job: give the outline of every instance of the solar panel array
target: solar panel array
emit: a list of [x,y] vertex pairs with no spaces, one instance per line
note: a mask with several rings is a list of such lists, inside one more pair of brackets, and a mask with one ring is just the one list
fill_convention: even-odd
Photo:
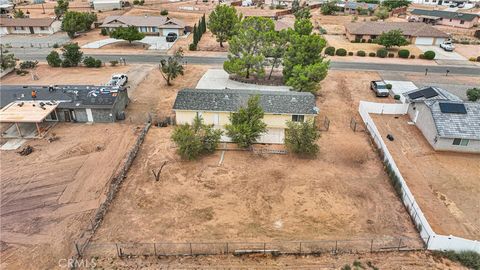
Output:
[[436,90],[430,87],[422,90],[421,90],[408,94],[409,98],[411,99],[415,99],[423,97],[428,99],[439,95]]
[[464,104],[458,103],[447,103],[439,102],[440,110],[443,113],[450,113],[463,114],[467,114],[467,112]]

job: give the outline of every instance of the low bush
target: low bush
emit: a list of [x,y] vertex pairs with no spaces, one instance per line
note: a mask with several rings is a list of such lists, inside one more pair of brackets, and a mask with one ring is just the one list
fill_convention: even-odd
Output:
[[480,269],[480,254],[473,251],[463,251],[459,252],[451,251],[435,251],[433,252],[434,256],[444,257],[447,258],[452,261],[458,262],[464,266],[469,268],[470,269]]
[[399,96],[398,94],[394,96],[394,98],[395,100],[399,100],[400,98],[400,94]]
[[410,55],[410,59],[415,59],[415,55]]
[[59,48],[60,47],[58,43],[54,43],[52,47],[55,48]]
[[420,54],[419,57],[419,59],[425,59],[425,58],[424,54]]
[[62,61],[58,52],[54,51],[52,51],[46,58],[48,65],[52,67],[60,67],[62,65]]
[[376,55],[376,53],[372,52],[370,52],[369,55],[369,57],[375,57]]
[[469,101],[476,101],[480,99],[480,88],[470,88],[472,89],[468,89],[466,93]]
[[398,56],[401,58],[407,58],[411,55],[410,54],[409,50],[405,49],[402,49],[398,51]]
[[365,43],[367,41],[365,39],[361,39],[361,43]]
[[475,57],[471,57],[470,56],[469,61],[476,62],[477,60],[477,58]]
[[194,43],[190,43],[192,44],[189,44],[189,50],[192,51],[196,51],[196,49],[197,49],[195,44]]
[[335,55],[340,56],[345,56],[347,55],[347,51],[345,49],[341,48],[340,48],[336,50]]
[[388,51],[385,49],[381,49],[377,50],[377,55],[378,57],[383,58],[387,57]]
[[392,88],[392,84],[386,84],[386,88],[389,90],[393,89]]
[[24,76],[30,72],[26,70],[16,69],[15,71],[17,75],[22,76]]
[[325,54],[328,55],[333,56],[335,53],[335,47],[327,47],[325,50]]
[[100,33],[102,34],[100,35],[107,36],[108,34],[108,32],[106,28],[102,28]]
[[468,45],[471,43],[467,40],[462,40],[460,43],[464,45]]
[[366,55],[365,51],[359,50],[361,51],[357,51],[357,56],[365,57]]
[[368,39],[367,41],[368,43],[372,43],[372,39]]
[[477,62],[480,62],[480,56],[477,57]]
[[139,0],[133,0],[133,5],[138,5],[139,4]]
[[112,60],[111,62],[110,60],[110,65],[113,67],[118,65],[119,63],[120,62],[116,60]]
[[394,57],[394,53],[389,53],[388,56],[389,58],[393,58]]
[[424,54],[425,59],[429,60],[433,60],[434,59],[436,54],[435,53],[434,51],[426,51]]
[[160,12],[160,15],[164,16],[168,15],[169,11],[168,13],[168,10],[164,9]]
[[348,52],[349,57],[350,56],[353,56],[355,54],[352,52]]
[[94,57],[88,56],[90,57],[86,57],[83,62],[84,65],[89,68],[97,68],[101,67],[102,63],[101,60],[93,58]]
[[24,61],[19,64],[20,69],[32,69],[34,68],[38,65],[38,61]]

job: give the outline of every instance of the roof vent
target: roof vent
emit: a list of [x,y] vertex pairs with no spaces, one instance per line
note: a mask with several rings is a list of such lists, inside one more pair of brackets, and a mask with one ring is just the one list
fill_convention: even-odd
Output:
[[297,102],[297,99],[294,97],[292,97],[291,102]]
[[229,96],[227,94],[224,96],[224,100],[229,100]]

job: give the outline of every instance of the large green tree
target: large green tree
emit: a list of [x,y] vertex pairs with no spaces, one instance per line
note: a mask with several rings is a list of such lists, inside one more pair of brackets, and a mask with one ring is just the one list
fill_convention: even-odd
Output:
[[228,60],[224,62],[224,69],[229,73],[233,73],[248,79],[252,73],[258,77],[263,77],[265,74],[265,57],[263,53],[264,47],[268,46],[268,33],[274,30],[274,24],[271,19],[262,17],[248,17],[241,22],[240,28],[238,34],[231,38],[229,42],[229,49]]
[[54,12],[57,18],[59,18],[63,16],[67,11],[69,6],[69,1],[67,0],[57,0],[57,4],[54,8]]
[[288,38],[291,31],[285,30],[279,31],[270,31],[267,35],[267,46],[264,47],[264,54],[268,63],[271,66],[269,74],[268,79],[270,79],[272,75],[274,69],[279,67],[282,63],[282,59],[288,46]]
[[302,19],[304,18],[295,20],[294,24],[294,28],[295,32],[301,35],[309,35],[312,33],[313,27],[312,23],[311,23],[310,19]]
[[295,65],[293,69],[290,77],[286,80],[285,84],[292,87],[294,90],[302,92],[310,92],[314,94],[316,93],[318,84],[321,81],[325,78],[328,72],[328,68],[329,66],[328,62],[320,62],[315,64],[305,65]]
[[300,1],[298,0],[293,0],[291,9],[293,14],[297,13],[296,12],[300,10]]
[[401,7],[407,6],[408,7],[411,3],[411,1],[409,0],[384,0],[381,5],[385,7],[389,10],[392,10],[396,8]]
[[337,2],[336,0],[332,1],[329,1],[325,3],[322,4],[321,9],[321,13],[324,15],[332,15],[336,12],[338,11]]
[[67,44],[63,46],[62,50],[62,54],[63,58],[62,67],[76,67],[82,61],[83,57],[83,52],[80,51],[80,46],[76,43],[70,43],[72,44]]
[[398,29],[394,29],[387,32],[383,32],[378,38],[378,44],[385,46],[386,49],[388,49],[395,46],[404,46],[409,44],[408,40],[405,37],[402,31]]
[[213,125],[206,125],[201,117],[197,114],[192,124],[185,124],[176,126],[172,134],[172,139],[178,146],[177,153],[184,159],[192,160],[203,154],[213,153],[217,147],[223,132],[220,130],[214,128]]
[[256,142],[261,135],[266,132],[266,124],[262,120],[264,116],[264,112],[260,104],[260,96],[253,96],[249,98],[249,99],[246,107],[241,107],[237,112],[231,113],[230,118],[230,124],[226,125],[227,135],[231,138],[233,142],[237,143],[240,147],[245,148],[249,147]]
[[297,20],[300,19],[310,19],[311,17],[310,8],[306,6],[304,6],[296,12],[295,11],[294,15]]
[[125,40],[129,42],[130,44],[134,41],[138,40],[142,40],[145,36],[145,34],[138,31],[137,27],[133,26],[129,26],[127,27],[120,27],[111,32],[110,32],[109,36],[112,38]]
[[180,75],[184,75],[184,67],[182,62],[183,58],[183,51],[180,47],[175,53],[174,56],[167,57],[169,58],[167,59],[162,59],[160,62],[160,70],[163,77],[166,81],[168,86],[172,86],[171,81]]
[[292,152],[299,155],[307,157],[315,157],[319,151],[319,147],[316,143],[317,139],[321,136],[315,125],[315,121],[296,122],[288,121],[287,124],[287,128],[284,141],[287,149]]
[[77,32],[86,31],[90,29],[92,24],[98,19],[95,13],[80,12],[74,11],[67,11],[64,15],[61,26],[62,30],[66,32],[70,38],[74,38]]
[[223,47],[223,43],[229,40],[236,32],[238,25],[241,20],[241,15],[237,15],[236,9],[232,6],[222,5],[217,5],[214,11],[209,15],[208,28],[216,37],[217,42],[219,42],[221,47]]
[[383,20],[388,18],[389,16],[389,12],[387,8],[385,7],[379,7],[374,13],[375,17],[377,17],[379,19]]

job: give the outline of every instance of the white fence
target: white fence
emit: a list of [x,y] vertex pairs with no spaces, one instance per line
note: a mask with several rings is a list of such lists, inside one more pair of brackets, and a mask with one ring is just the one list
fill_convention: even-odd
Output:
[[359,112],[366,126],[377,146],[382,152],[384,157],[384,162],[389,164],[392,170],[398,178],[401,185],[402,195],[402,200],[413,221],[416,225],[422,239],[424,240],[428,250],[433,250],[474,251],[480,253],[480,241],[466,239],[454,236],[446,236],[436,234],[431,227],[415,199],[402,175],[381,136],[369,113],[382,114],[407,114],[408,104],[385,104],[361,101],[359,107]]

